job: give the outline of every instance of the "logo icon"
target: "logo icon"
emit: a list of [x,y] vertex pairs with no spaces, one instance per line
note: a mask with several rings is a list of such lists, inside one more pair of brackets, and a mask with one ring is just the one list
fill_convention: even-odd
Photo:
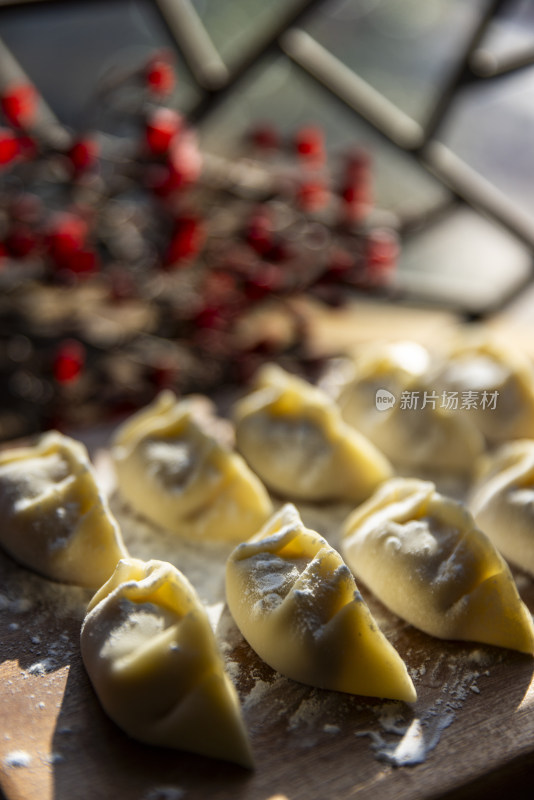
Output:
[[392,393],[385,389],[377,389],[375,397],[375,401],[376,407],[378,411],[384,411],[389,409],[395,405],[396,399]]

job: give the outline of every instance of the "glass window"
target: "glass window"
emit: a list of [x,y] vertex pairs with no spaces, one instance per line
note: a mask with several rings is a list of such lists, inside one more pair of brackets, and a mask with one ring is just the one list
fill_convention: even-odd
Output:
[[373,173],[376,184],[376,199],[379,206],[406,216],[422,214],[443,203],[449,193],[421,167],[413,157],[395,148],[329,92],[285,57],[266,60],[258,65],[214,113],[209,115],[201,128],[201,141],[208,150],[229,155],[239,152],[243,135],[256,123],[271,121],[285,138],[290,137],[300,125],[320,124],[324,131],[327,148],[332,154],[341,153],[352,145],[360,145],[368,149],[373,159]]
[[361,0],[328,0],[304,25],[305,30],[323,46],[416,121],[423,123],[433,108],[437,95],[446,82],[469,39],[486,4],[485,0]]
[[280,23],[281,16],[288,13],[297,4],[296,0],[236,0],[190,0],[192,4],[224,61],[231,68],[237,66],[242,59],[247,57],[254,48],[263,42]]
[[515,204],[534,219],[534,166],[533,149],[534,127],[534,67],[492,80],[480,81],[459,93],[439,133],[441,140],[458,156],[505,194]]
[[404,240],[398,272],[398,284],[401,289],[412,295],[471,313],[483,313],[495,308],[521,288],[529,278],[531,270],[531,257],[529,249],[503,228],[466,206],[460,206],[454,211],[416,235]]
[[504,4],[497,17],[492,20],[482,44],[483,48],[497,58],[512,56],[528,48],[534,48],[534,5],[531,0],[510,0]]
[[[151,2],[135,0],[119,0],[110,3],[94,0],[90,3],[74,4],[32,4],[31,6],[2,10],[0,18],[0,36],[62,123],[75,128],[96,125],[95,120],[86,116],[97,85],[110,68],[129,67],[136,63],[141,64],[155,49],[173,47],[172,39]],[[184,62],[177,57],[177,68],[179,78],[176,101],[185,111],[199,99],[200,94]]]

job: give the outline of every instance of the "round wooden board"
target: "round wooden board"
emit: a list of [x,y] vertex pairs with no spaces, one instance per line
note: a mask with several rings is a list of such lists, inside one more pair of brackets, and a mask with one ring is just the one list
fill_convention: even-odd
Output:
[[[479,645],[438,641],[419,632],[394,617],[361,588],[379,623],[407,663],[420,696],[414,705],[352,696],[310,688],[281,677],[259,660],[242,638],[221,601],[216,630],[230,673],[240,693],[256,759],[255,771],[185,753],[148,747],[130,740],[103,714],[84,670],[79,651],[79,629],[90,592],[59,586],[26,571],[4,555],[0,555],[0,713],[3,724],[0,739],[0,782],[7,800],[92,800],[96,797],[113,797],[119,800],[275,800],[310,800],[368,798],[436,798],[480,780],[481,796],[489,797],[498,776],[513,771],[515,792],[520,775],[534,760],[534,659],[518,653]],[[523,575],[517,577],[529,609],[534,610],[534,583]],[[218,583],[210,600],[217,600],[222,587]],[[328,513],[323,512],[324,528],[328,528]],[[122,524],[128,542],[127,520]]]

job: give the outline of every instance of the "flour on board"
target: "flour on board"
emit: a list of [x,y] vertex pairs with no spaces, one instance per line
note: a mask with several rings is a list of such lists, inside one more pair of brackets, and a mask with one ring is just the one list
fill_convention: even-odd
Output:
[[[188,542],[135,516],[114,493],[110,504],[121,526],[125,543],[131,555],[144,560],[156,558],[168,561],[181,570],[195,587],[206,608],[226,663],[227,671],[241,698],[245,720],[252,736],[272,728],[283,732],[290,747],[311,746],[322,739],[343,736],[367,737],[374,757],[399,767],[421,763],[438,744],[444,730],[453,724],[465,702],[476,702],[492,666],[506,656],[478,646],[460,646],[457,657],[450,656],[454,646],[439,659],[430,661],[423,648],[404,648],[403,654],[415,685],[435,687],[431,694],[421,690],[419,701],[411,706],[314,689],[287,679],[264,665],[250,650],[233,622],[225,603],[225,562],[234,545],[224,543]],[[19,647],[27,618],[33,617],[36,624],[27,635],[23,674],[47,680],[55,670],[71,662],[76,644],[72,636],[62,630],[63,620],[81,621],[92,592],[51,582],[17,567],[0,594],[0,617],[10,620],[14,640]],[[304,523],[324,536],[333,547],[338,547],[341,527],[348,510],[346,506],[314,508],[311,504],[298,504]],[[408,626],[397,621],[385,610],[378,608],[375,617],[387,635],[394,639]],[[142,800],[177,800],[185,795],[179,787],[154,787]],[[44,620],[52,607],[59,627],[52,641],[38,635],[40,618]],[[15,751],[3,759],[9,766],[27,766],[31,759],[30,753]]]

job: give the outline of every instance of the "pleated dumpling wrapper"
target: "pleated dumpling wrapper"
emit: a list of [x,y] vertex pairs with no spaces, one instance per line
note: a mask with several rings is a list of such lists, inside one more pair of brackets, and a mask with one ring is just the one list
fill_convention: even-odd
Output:
[[52,580],[95,589],[102,585],[112,574],[119,559],[127,555],[118,524],[110,511],[106,498],[97,484],[97,477],[83,443],[55,431],[48,431],[33,444],[6,450],[0,453],[0,545],[19,563]]
[[482,528],[505,558],[510,563],[534,575],[534,440],[516,440],[503,445],[493,453],[482,460],[478,476],[471,491],[469,505],[478,525]]
[[354,573],[385,606],[409,623],[430,635],[444,639],[474,641],[534,654],[534,629],[531,616],[521,599],[507,564],[486,535],[476,527],[473,517],[462,504],[439,494],[432,483],[415,479],[396,478],[386,483],[367,501],[352,513],[346,522],[341,552]]
[[112,443],[112,454],[120,493],[133,510],[149,520],[186,538],[226,541],[240,541],[256,532],[272,512],[272,504],[266,489],[249,468],[241,456],[204,429],[188,399],[178,401],[172,392],[165,391],[150,405],[134,415],[119,428]]
[[444,474],[464,476],[472,473],[476,459],[482,454],[485,445],[483,436],[468,416],[464,416],[454,409],[454,399],[437,391],[427,376],[431,355],[420,345],[414,342],[380,345],[365,351],[354,362],[352,374],[340,389],[338,401],[343,419],[350,425],[361,431],[382,451],[400,472],[438,478]]
[[317,533],[304,527],[296,507],[286,503],[254,538],[237,546],[227,561],[226,588],[228,607],[241,633],[255,652],[271,667],[287,677],[312,686],[354,694],[395,699],[411,702],[416,699],[416,692],[403,660],[382,633],[357,588],[352,574],[337,552]]
[[337,401],[345,421],[357,428],[361,427],[365,430],[368,420],[372,423],[376,410],[381,411],[391,403],[388,393],[393,395],[395,399],[400,398],[402,392],[414,378],[422,378],[428,370],[431,362],[430,352],[418,342],[406,340],[402,341],[364,345],[345,366],[338,387]]
[[237,448],[268,488],[289,500],[362,502],[384,480],[392,476],[391,465],[384,455],[362,435],[344,423],[334,402],[322,391],[301,378],[290,374],[274,364],[267,364],[259,371],[253,391],[235,404],[234,410]]
[[451,347],[442,364],[437,370],[433,382],[438,391],[456,392],[462,400],[458,409],[477,426],[488,442],[494,445],[513,439],[534,438],[534,368],[530,360],[515,348],[479,333],[465,336],[457,343]]
[[253,766],[253,758],[236,691],[226,673],[208,617],[193,587],[181,572],[168,562],[125,559],[120,561],[113,576],[95,595],[89,605],[81,630],[81,650],[84,664],[99,701],[110,718],[132,738],[153,745],[178,749],[234,762],[249,768]]

